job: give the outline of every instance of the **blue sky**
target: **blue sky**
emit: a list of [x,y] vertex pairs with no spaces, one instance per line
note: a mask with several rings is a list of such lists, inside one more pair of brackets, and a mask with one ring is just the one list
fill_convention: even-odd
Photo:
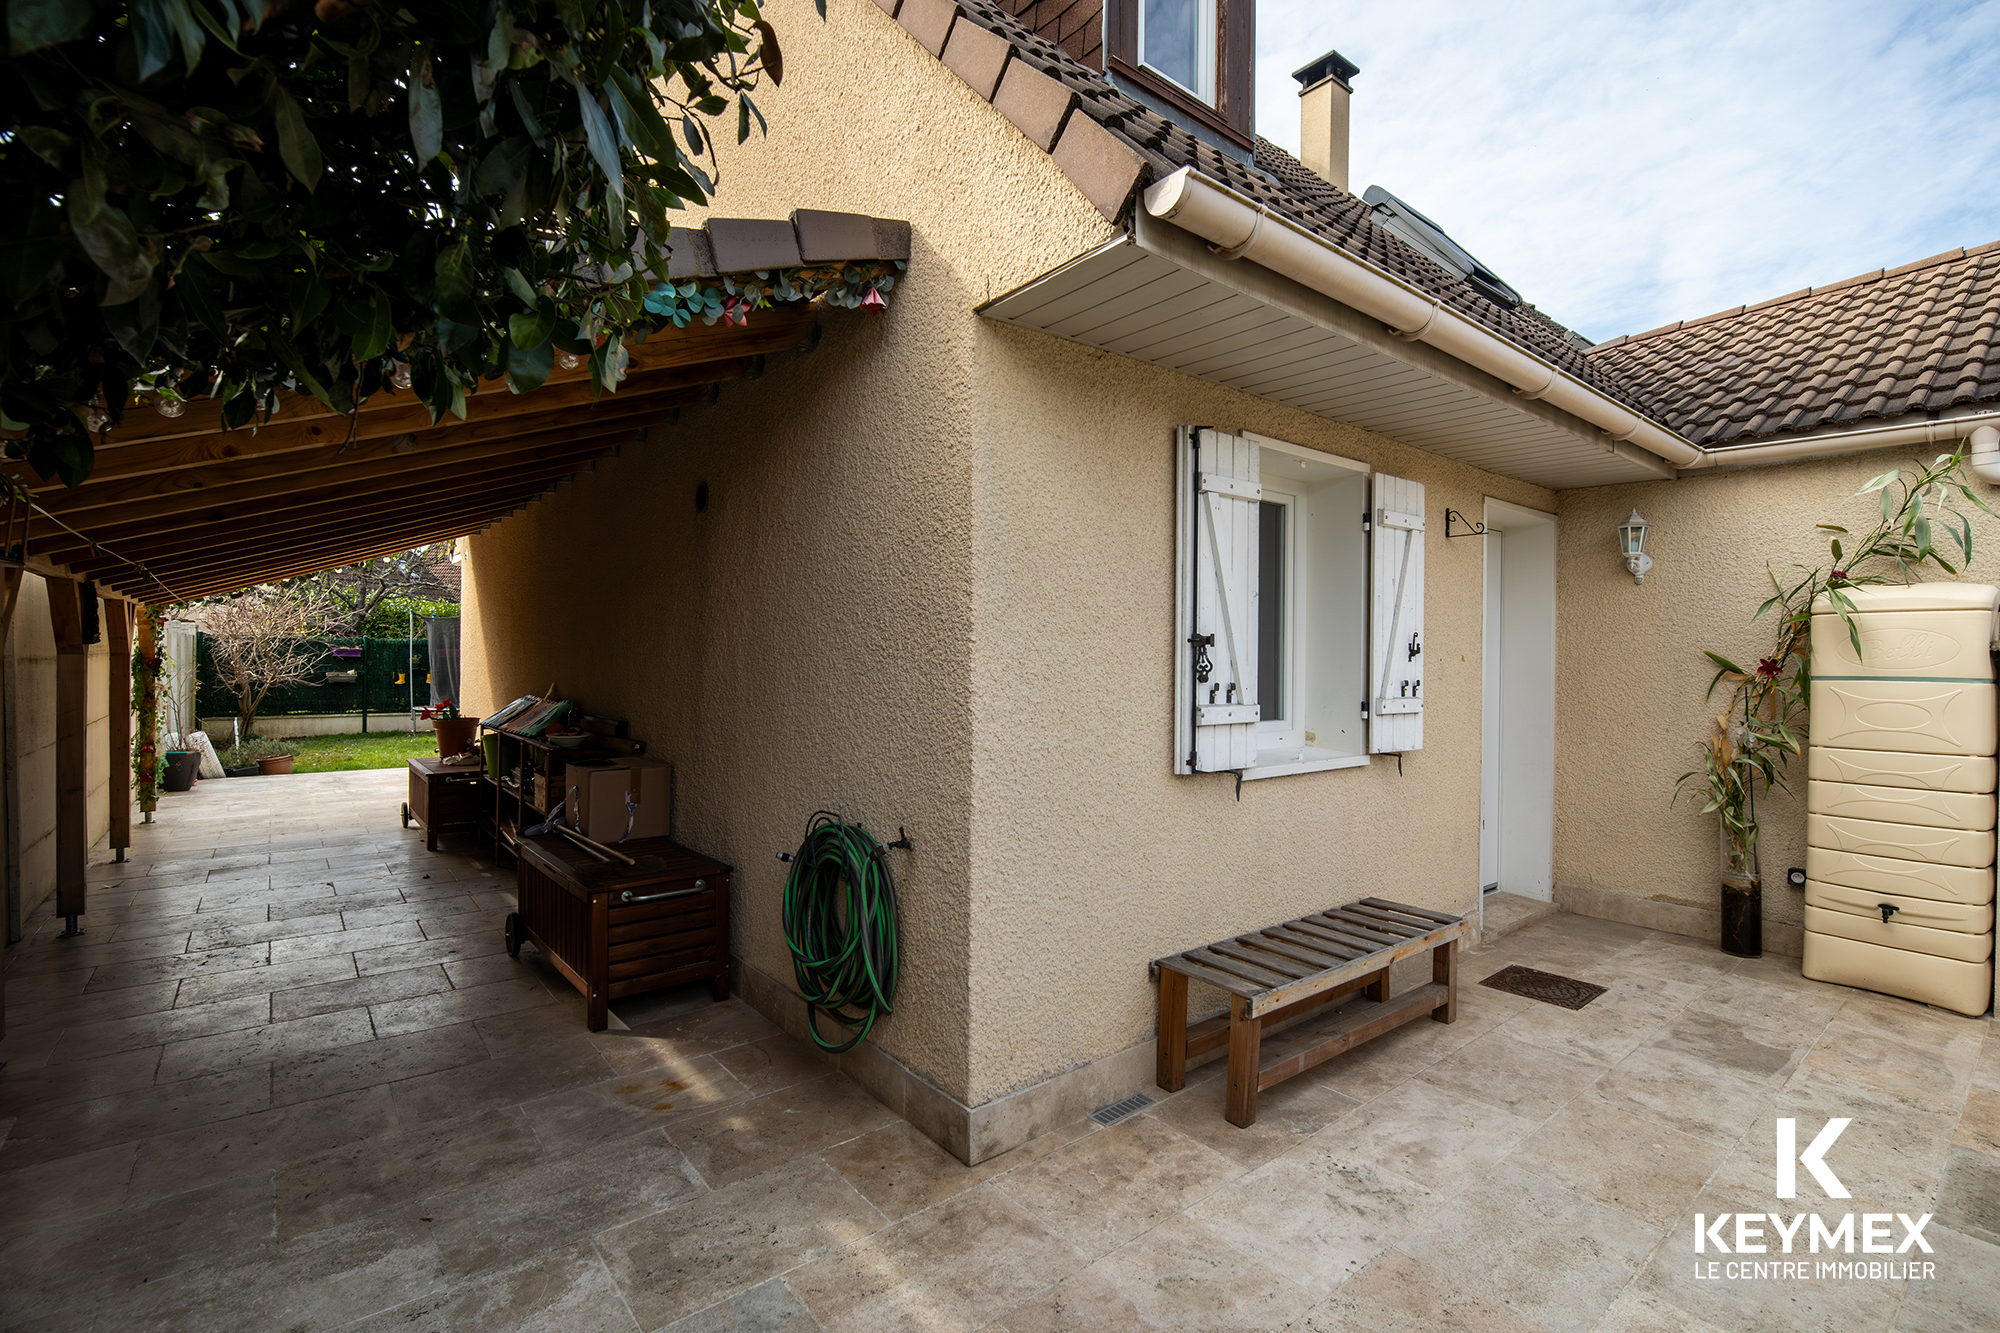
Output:
[[1295,69],[1331,47],[1361,66],[1353,103],[1353,189],[1377,183],[1408,200],[1546,312],[1598,341],[2000,238],[2000,4],[1748,0],[1613,4],[1543,0],[1402,0],[1366,5],[1309,0],[1259,0],[1258,132],[1294,151],[1299,137]]

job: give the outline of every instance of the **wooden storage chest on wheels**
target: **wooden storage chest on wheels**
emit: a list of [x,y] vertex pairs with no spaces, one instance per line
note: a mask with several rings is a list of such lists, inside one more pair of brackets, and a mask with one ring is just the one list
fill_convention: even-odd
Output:
[[517,869],[518,911],[506,918],[508,952],[517,955],[522,939],[533,941],[586,999],[589,1031],[606,1028],[610,1000],[699,980],[709,980],[717,1002],[728,997],[730,867],[663,838],[637,839],[618,845],[618,851],[646,863],[655,857],[660,864],[641,870],[601,861],[558,835],[519,839]]

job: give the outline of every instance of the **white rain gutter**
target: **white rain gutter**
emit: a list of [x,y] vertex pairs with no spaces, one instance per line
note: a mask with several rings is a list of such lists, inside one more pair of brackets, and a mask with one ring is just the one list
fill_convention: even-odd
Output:
[[1682,469],[1762,463],[1851,453],[1915,443],[1946,443],[1973,434],[1971,470],[1983,479],[2000,485],[2000,410],[1909,425],[1893,425],[1715,449],[1699,447],[1387,273],[1193,169],[1183,167],[1148,189],[1143,198],[1148,213],[1206,240],[1221,259],[1247,259],[1387,324],[1396,337],[1428,344],[1509,384],[1521,398],[1544,401],[1599,428],[1611,442],[1628,442]]

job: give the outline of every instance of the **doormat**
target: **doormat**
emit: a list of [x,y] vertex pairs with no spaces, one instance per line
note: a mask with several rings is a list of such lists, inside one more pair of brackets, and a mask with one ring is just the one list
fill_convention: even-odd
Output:
[[1556,1005],[1571,1010],[1579,1010],[1604,993],[1606,987],[1517,965],[1511,965],[1482,980],[1479,984],[1490,988]]

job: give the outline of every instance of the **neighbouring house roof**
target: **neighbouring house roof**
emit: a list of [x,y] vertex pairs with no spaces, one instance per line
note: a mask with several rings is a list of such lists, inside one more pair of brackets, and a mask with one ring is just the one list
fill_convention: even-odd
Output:
[[1640,394],[1644,410],[1697,445],[1712,446],[2000,399],[2000,349],[1994,345],[2000,320],[2000,241],[1972,249],[1959,250],[1605,342],[1587,353],[1592,364]]
[[1042,147],[1112,221],[1124,221],[1141,189],[1182,167],[1193,168],[1392,275],[1636,411],[1640,405],[1615,377],[1603,372],[1583,352],[1589,343],[1530,305],[1502,307],[1371,220],[1368,205],[1316,175],[1277,145],[1258,138],[1252,164],[1221,151],[1122,92],[1065,47],[1101,49],[1101,30],[1079,26],[1058,45],[1030,28],[1059,33],[1072,7],[1057,0],[875,0],[914,37]]

